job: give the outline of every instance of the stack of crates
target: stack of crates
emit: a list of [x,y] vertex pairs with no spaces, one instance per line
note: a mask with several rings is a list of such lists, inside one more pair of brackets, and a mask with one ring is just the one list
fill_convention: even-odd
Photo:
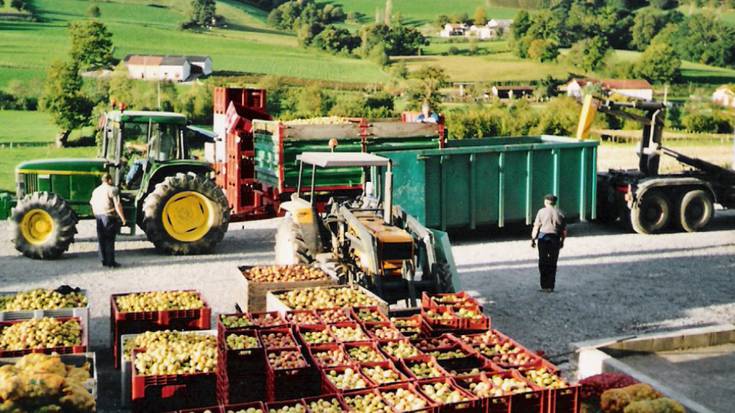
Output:
[[[235,404],[262,400],[266,400],[265,350],[258,331],[249,313],[219,315],[217,322],[218,343],[217,396],[218,402],[222,404]],[[256,347],[234,350],[228,347],[227,341],[229,336],[243,336],[255,339]],[[243,327],[227,328],[223,322],[223,317],[238,318]]]

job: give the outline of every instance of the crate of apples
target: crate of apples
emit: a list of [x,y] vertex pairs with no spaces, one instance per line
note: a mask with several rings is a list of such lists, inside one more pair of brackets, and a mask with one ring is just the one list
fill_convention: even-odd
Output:
[[261,330],[259,334],[260,335],[260,339],[266,349],[297,347],[297,342],[290,328],[273,328],[271,329]]
[[323,370],[324,382],[326,385],[325,392],[340,392],[358,390],[364,389],[369,387],[373,387],[373,384],[362,374],[355,368],[348,366],[339,366],[341,367],[327,368]]
[[298,334],[303,344],[307,346],[319,345],[337,342],[336,338],[332,335],[328,326],[324,325],[304,325],[298,327]]
[[270,266],[240,267],[236,269],[240,274],[239,279],[241,284],[240,288],[243,292],[242,299],[239,303],[250,312],[263,312],[267,310],[267,295],[270,291],[294,288],[332,286],[336,282],[319,268],[305,265],[296,265],[280,266],[272,265]]
[[308,350],[314,363],[321,368],[343,366],[351,364],[342,346],[337,344],[326,344],[322,345],[318,345],[310,346]]
[[451,378],[437,378],[424,380],[419,382],[418,387],[422,394],[437,405],[437,412],[451,412],[459,410],[466,411],[474,411],[480,408],[480,404],[479,399],[468,392],[455,385]]
[[369,336],[365,333],[358,323],[352,322],[347,322],[343,323],[338,323],[330,325],[330,331],[339,343],[369,340]]
[[408,380],[410,379],[403,374],[389,361],[366,363],[360,365],[360,372],[371,381],[375,384],[380,386],[410,381]]
[[344,397],[345,402],[352,412],[369,413],[394,413],[393,407],[375,390],[367,390],[365,391],[355,392],[347,394]]
[[306,404],[308,413],[339,413],[348,412],[348,408],[337,396],[317,396],[315,397],[305,398],[304,403]]
[[344,343],[344,347],[348,355],[351,362],[356,363],[367,363],[385,361],[386,357],[378,350],[376,343],[372,342],[350,342]]
[[424,354],[407,340],[390,340],[379,343],[379,347],[382,352],[393,359],[403,359],[418,356]]
[[379,390],[380,396],[389,404],[393,407],[394,411],[398,413],[407,412],[417,413],[424,412],[428,413],[433,412],[434,406],[432,402],[424,396],[418,392],[412,384],[405,383],[382,387]]
[[401,364],[402,368],[411,378],[420,380],[425,379],[445,377],[449,375],[438,363],[432,356],[421,355],[423,356],[418,356],[401,360]]

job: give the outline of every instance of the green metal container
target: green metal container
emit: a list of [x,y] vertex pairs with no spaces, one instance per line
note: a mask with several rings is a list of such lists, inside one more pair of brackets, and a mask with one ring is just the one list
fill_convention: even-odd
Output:
[[[295,189],[297,185],[299,173],[298,155],[304,152],[330,152],[329,141],[334,138],[337,142],[336,152],[385,152],[439,148],[443,129],[440,125],[390,121],[374,122],[360,122],[340,124],[290,124],[274,121],[254,120],[253,127],[255,174],[258,181],[284,192]],[[318,169],[316,180],[318,187],[335,189],[350,188],[361,185],[363,171],[359,168],[333,168],[331,169]],[[303,171],[307,186],[311,178],[311,171]]]
[[471,229],[492,226],[502,227],[511,223],[532,224],[537,210],[542,207],[544,194],[553,193],[559,197],[559,205],[570,221],[595,219],[596,191],[596,170],[597,142],[550,136],[514,138],[489,138],[476,140],[450,141],[447,148],[435,150],[386,152],[380,154],[394,160],[393,201],[428,227],[445,230]]

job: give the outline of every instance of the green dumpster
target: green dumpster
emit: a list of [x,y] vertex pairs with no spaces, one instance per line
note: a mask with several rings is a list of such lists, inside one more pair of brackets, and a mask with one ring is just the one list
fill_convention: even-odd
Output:
[[596,170],[597,142],[550,136],[491,138],[461,141],[450,141],[446,149],[388,152],[380,153],[394,161],[393,201],[428,227],[444,230],[459,230],[493,226],[502,227],[510,223],[532,224],[536,211],[543,206],[543,196],[551,192],[559,197],[559,205],[570,221],[595,219],[596,207]]

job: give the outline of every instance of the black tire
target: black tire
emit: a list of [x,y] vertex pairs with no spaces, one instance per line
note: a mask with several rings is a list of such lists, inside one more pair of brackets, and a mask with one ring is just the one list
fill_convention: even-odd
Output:
[[[47,192],[36,192],[25,196],[13,210],[12,218],[15,248],[27,257],[35,259],[55,259],[60,257],[74,241],[78,219],[74,211],[64,199],[55,194]],[[53,223],[50,232],[34,242],[26,236],[32,237],[36,230],[30,229],[35,226],[30,223],[34,216],[40,215],[48,218]]]
[[279,225],[277,230],[275,247],[276,265],[309,264],[316,261],[305,242],[300,226],[294,222],[286,216]]
[[[143,228],[148,238],[159,252],[174,255],[187,255],[209,253],[213,251],[216,245],[223,239],[228,227],[230,216],[230,211],[227,199],[221,189],[208,179],[191,173],[177,173],[176,175],[165,178],[163,182],[157,184],[154,190],[145,199],[142,206]],[[176,202],[176,197],[186,195],[181,193],[193,193],[193,197],[200,195],[205,199],[197,208],[206,208],[205,222],[177,233],[172,227],[171,216],[166,216],[166,207],[169,201]],[[190,239],[184,238],[186,233],[203,235],[195,236]]]
[[634,230],[640,234],[653,234],[662,231],[669,223],[671,215],[671,204],[667,196],[663,192],[652,190],[644,194],[642,198],[639,202],[631,211],[631,224]]
[[714,204],[710,194],[703,190],[693,190],[686,193],[681,199],[678,210],[679,214],[679,224],[684,231],[689,232],[695,232],[704,229],[709,223],[714,213]]

